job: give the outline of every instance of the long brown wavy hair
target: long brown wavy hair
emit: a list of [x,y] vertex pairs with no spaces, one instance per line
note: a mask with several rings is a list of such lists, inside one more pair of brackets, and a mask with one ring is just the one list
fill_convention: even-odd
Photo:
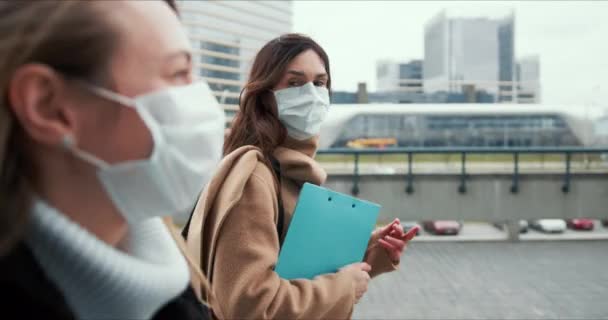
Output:
[[241,92],[239,103],[240,110],[236,115],[229,134],[226,138],[224,146],[224,156],[243,146],[252,145],[260,148],[266,157],[271,156],[275,149],[285,141],[288,132],[279,120],[277,106],[273,90],[282,78],[290,62],[297,56],[307,50],[312,50],[317,53],[324,63],[328,77],[327,88],[331,91],[331,78],[329,60],[328,56],[322,47],[309,37],[301,34],[285,34],[268,42],[257,54],[253,63],[248,80]]

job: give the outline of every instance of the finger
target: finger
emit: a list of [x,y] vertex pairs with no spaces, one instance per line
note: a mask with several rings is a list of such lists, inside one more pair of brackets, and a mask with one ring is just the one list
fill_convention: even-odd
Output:
[[371,264],[370,266],[368,263],[362,262],[364,263],[360,263],[360,265],[359,265],[362,271],[369,272],[372,270]]
[[404,247],[406,242],[400,239],[395,238],[387,236],[383,239],[388,242],[401,252],[402,251]]
[[351,264],[343,266],[340,270],[339,268],[340,271],[345,269],[352,268],[350,267],[357,269],[357,268],[361,268],[360,264],[362,263],[353,263]]
[[401,235],[400,235],[396,232],[392,232],[387,236],[389,237],[401,240],[404,240],[405,234]]
[[382,246],[386,249],[389,256],[392,261],[399,261],[402,253],[402,251],[397,249],[391,244],[381,239],[379,242],[380,242]]
[[392,223],[387,225],[386,225],[382,227],[381,228],[379,232],[379,237],[382,238],[387,235],[392,231]]
[[398,217],[397,219],[396,217],[393,221],[386,225],[387,228],[393,228],[391,227],[397,224],[400,224]]
[[401,238],[405,235],[404,231],[404,227],[399,223],[400,224],[394,224],[393,227],[393,231],[390,233],[393,233],[397,236],[395,237]]
[[404,241],[409,241],[415,237],[418,232],[420,228],[417,226],[415,226],[407,231],[402,237],[397,237]]
[[379,239],[379,243],[386,249],[390,251],[397,251],[398,249],[396,248],[390,243],[383,239]]
[[393,221],[393,226],[397,225],[400,226],[401,224],[400,220],[399,218],[395,218]]
[[398,219],[397,218],[390,223],[384,226],[380,229],[380,235],[379,233],[380,238],[382,238],[389,234],[393,229],[393,225],[395,225],[395,223],[398,223]]
[[416,235],[419,230],[419,228],[420,227],[416,226],[406,232],[405,235],[400,238],[406,242],[407,242],[413,239]]

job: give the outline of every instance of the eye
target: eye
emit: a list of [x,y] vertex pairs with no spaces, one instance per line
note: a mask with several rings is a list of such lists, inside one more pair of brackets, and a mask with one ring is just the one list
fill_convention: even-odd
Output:
[[295,87],[302,86],[301,82],[298,80],[289,80],[288,83],[288,87]]
[[324,87],[326,86],[326,82],[323,80],[318,80],[314,82],[314,85],[318,87]]

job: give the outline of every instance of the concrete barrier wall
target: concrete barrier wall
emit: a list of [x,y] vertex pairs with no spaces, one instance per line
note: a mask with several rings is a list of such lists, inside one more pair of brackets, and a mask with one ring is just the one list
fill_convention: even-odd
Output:
[[[519,192],[515,194],[511,193],[512,175],[501,175],[489,174],[469,175],[466,182],[466,194],[459,193],[460,175],[414,175],[414,192],[410,194],[405,193],[406,175],[363,175],[359,177],[359,198],[379,203],[383,206],[380,219],[387,220],[396,216],[404,221],[436,220],[440,219],[478,221],[513,221],[521,219],[525,220],[545,218],[558,218],[563,219],[580,217],[597,218],[608,218],[608,174],[572,174],[569,193],[561,192],[565,176],[557,174],[520,174],[519,179]],[[329,175],[326,187],[349,194],[353,185],[353,175]]]

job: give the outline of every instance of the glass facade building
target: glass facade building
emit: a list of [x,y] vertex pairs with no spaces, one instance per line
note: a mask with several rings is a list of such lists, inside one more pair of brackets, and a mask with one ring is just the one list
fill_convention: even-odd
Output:
[[477,18],[463,17],[454,15],[447,10],[443,10],[425,25],[424,66],[424,84],[425,92],[462,92],[465,85],[473,85],[476,91],[484,91],[496,96],[496,102],[515,102],[516,98],[515,71],[515,43],[514,28],[515,18],[513,12],[501,19]]
[[499,79],[502,83],[499,88],[498,102],[513,102],[516,98],[516,87],[513,83],[516,79],[516,65],[514,60],[515,54],[514,31],[515,17],[512,12],[510,15],[499,22],[498,29],[499,61],[500,65],[499,72]]
[[291,32],[292,28],[293,12],[292,1],[200,1],[178,0],[181,20],[186,28],[193,47],[193,61],[196,75],[206,80],[226,111],[229,122],[238,109],[238,99],[256,53],[268,41],[282,34]]
[[517,79],[519,84],[517,89],[518,99],[521,103],[540,103],[540,60],[538,56],[527,56],[518,60],[517,65]]
[[387,60],[381,60],[377,62],[376,69],[377,91],[381,92],[400,91],[412,92],[419,93],[423,93],[423,79],[422,74],[423,64],[422,60],[412,60],[406,63],[400,63]]
[[515,115],[468,115],[464,114],[442,115],[420,114],[382,114],[360,114],[352,118],[342,128],[337,138],[330,147],[346,147],[349,141],[365,138],[396,138],[399,147],[412,146],[447,147],[469,146],[482,147],[551,146],[578,146],[582,144],[560,116],[552,114]]

